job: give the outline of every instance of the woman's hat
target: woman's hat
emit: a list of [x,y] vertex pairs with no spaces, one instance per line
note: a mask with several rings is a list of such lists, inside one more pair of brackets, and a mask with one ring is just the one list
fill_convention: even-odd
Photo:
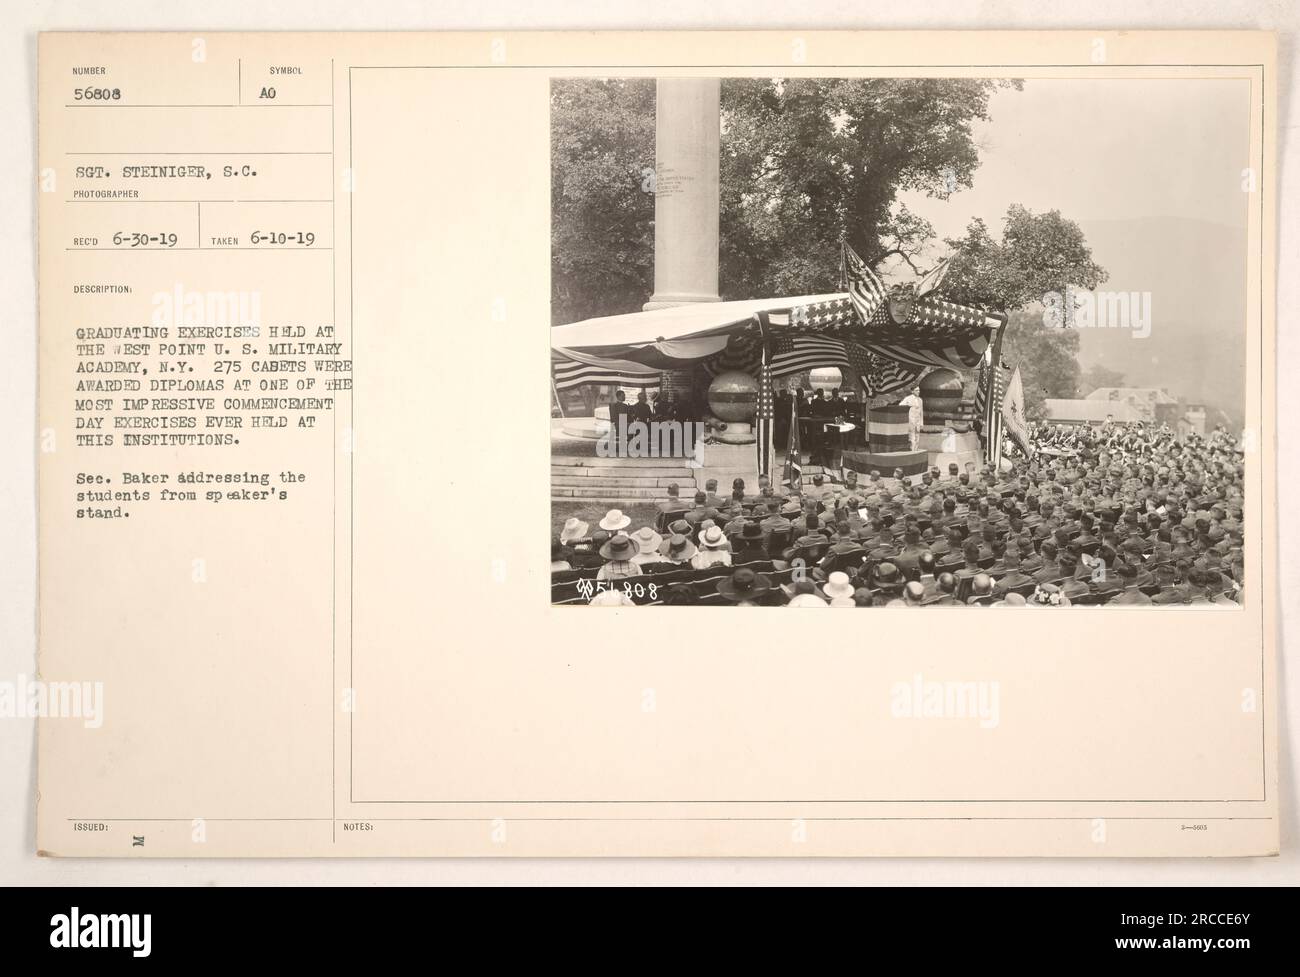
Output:
[[578,539],[586,538],[589,527],[587,523],[582,521],[576,517],[570,517],[565,522],[560,535],[560,541],[566,543]]
[[611,538],[599,551],[601,556],[607,560],[627,560],[639,553],[637,543],[630,537],[623,533],[619,533]]
[[712,550],[725,548],[727,542],[723,531],[715,525],[709,527],[702,532],[699,538],[700,544],[703,548]]
[[764,595],[773,588],[767,577],[756,573],[750,568],[739,568],[729,577],[719,581],[717,587],[719,594],[731,601],[752,600]]
[[599,528],[612,532],[626,528],[631,522],[631,518],[618,509],[611,509],[604,518],[599,522]]
[[657,553],[664,538],[651,527],[645,526],[634,533],[633,538],[639,546],[641,555],[651,555]]
[[814,594],[799,594],[789,601],[786,607],[824,607],[828,606],[826,601]]
[[659,553],[676,562],[684,562],[694,556],[697,551],[696,547],[684,534],[672,534],[660,547]]
[[822,589],[827,598],[833,600],[840,598],[852,599],[855,589],[850,582],[848,575],[841,571],[835,571],[830,574]]

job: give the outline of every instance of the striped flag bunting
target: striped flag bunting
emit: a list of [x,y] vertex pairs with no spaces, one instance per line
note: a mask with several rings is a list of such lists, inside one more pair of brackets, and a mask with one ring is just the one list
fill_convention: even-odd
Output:
[[726,372],[735,371],[745,372],[752,376],[756,374],[762,363],[763,347],[761,332],[756,327],[748,326],[732,334],[726,346],[719,354],[704,361],[704,368],[707,375],[714,377]]
[[910,421],[910,407],[906,405],[887,405],[873,408],[869,411],[867,419],[867,438],[870,451],[880,453],[907,451],[911,448]]
[[[818,367],[835,367],[860,380],[868,396],[880,396],[911,386],[929,366],[953,365],[950,361],[936,356],[909,363],[875,350],[872,345],[816,333],[781,333],[772,342],[771,374],[775,380]],[[735,337],[723,353],[705,363],[706,373],[712,377],[735,369],[755,376],[761,367],[762,343],[758,337],[744,334]],[[788,315],[775,313],[770,316],[771,324],[778,327],[790,325],[797,321],[795,309]]]
[[661,374],[659,370],[624,361],[589,362],[562,356],[553,356],[553,376],[557,390],[569,389],[586,384],[604,384],[628,387],[639,387],[646,388],[659,386]]
[[[929,368],[984,369],[1007,321],[1005,316],[937,298],[935,294],[950,264],[942,261],[915,287],[888,289],[870,267],[846,244],[843,253],[848,292],[780,309],[767,308],[754,321],[711,328],[698,333],[621,345],[553,350],[554,381],[558,391],[592,382],[631,387],[657,387],[662,371],[700,366],[710,378],[734,370],[761,377],[769,397],[771,381],[819,367],[835,367],[859,380],[870,398],[885,395],[910,386]],[[1001,428],[1001,392],[997,393],[997,411],[985,409],[986,429]],[[764,362],[765,344],[771,361]],[[985,381],[978,388],[987,393]]]

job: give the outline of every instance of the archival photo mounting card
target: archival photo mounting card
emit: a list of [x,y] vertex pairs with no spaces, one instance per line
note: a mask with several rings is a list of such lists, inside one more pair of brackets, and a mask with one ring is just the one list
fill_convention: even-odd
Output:
[[160,857],[313,856],[1259,856],[1278,852],[1274,334],[1275,37],[1255,32],[780,32],[664,33],[51,33],[39,37],[40,668],[4,706],[39,716],[38,850],[47,856]]

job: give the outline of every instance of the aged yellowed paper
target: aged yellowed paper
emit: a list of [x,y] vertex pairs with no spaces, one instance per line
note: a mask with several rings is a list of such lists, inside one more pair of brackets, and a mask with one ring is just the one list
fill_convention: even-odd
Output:
[[[39,850],[60,856],[655,855],[1262,855],[1276,852],[1274,238],[1275,42],[1263,33],[716,33],[667,34],[43,34],[40,41],[40,672],[12,705],[40,713]],[[869,610],[836,617],[784,613],[802,606]]]

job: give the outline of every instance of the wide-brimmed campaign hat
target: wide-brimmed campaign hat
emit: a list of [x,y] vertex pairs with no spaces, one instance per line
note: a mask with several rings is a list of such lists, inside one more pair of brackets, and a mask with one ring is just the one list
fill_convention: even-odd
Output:
[[635,540],[623,533],[619,533],[611,538],[599,551],[601,556],[607,560],[627,560],[639,553],[639,548]]
[[730,577],[720,580],[717,585],[718,594],[731,601],[751,600],[764,595],[773,589],[771,582],[767,577],[748,568],[739,568]]
[[576,539],[586,538],[588,533],[589,525],[576,517],[570,517],[565,522],[559,537],[561,542],[569,542]]
[[599,528],[612,532],[626,528],[632,522],[631,518],[618,509],[611,509],[599,523]]
[[901,571],[897,565],[891,562],[883,562],[878,566],[875,578],[876,586],[883,590],[901,590],[904,582]]

